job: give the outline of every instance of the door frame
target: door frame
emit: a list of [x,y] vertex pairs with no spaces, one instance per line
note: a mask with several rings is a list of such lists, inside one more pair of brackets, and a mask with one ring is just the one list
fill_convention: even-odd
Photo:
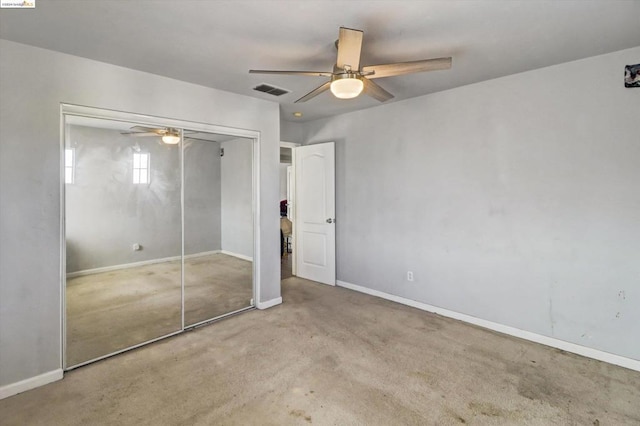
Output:
[[[253,305],[249,307],[214,318],[212,320],[237,313],[244,310],[254,308],[261,299],[260,271],[261,267],[261,257],[260,246],[261,238],[260,215],[260,132],[255,130],[237,128],[185,120],[79,105],[67,103],[60,103],[60,136],[59,140],[60,158],[60,177],[60,307],[59,326],[61,330],[59,350],[60,356],[60,367],[63,372],[178,334],[185,332],[184,315],[184,264],[181,269],[181,284],[182,322],[180,330],[99,357],[70,367],[66,365],[66,345],[67,341],[66,330],[66,222],[65,145],[68,130],[65,122],[67,115],[127,122],[148,126],[158,126],[179,128],[182,134],[183,129],[214,133],[252,139],[252,192],[253,228],[253,262],[252,266],[253,280]],[[184,253],[184,182],[183,151],[184,147],[181,143],[180,147],[181,211],[181,237],[182,241],[181,258]]]
[[[293,152],[295,148],[302,146],[301,143],[288,142],[284,141],[280,141],[279,146],[280,147],[290,148],[292,156],[292,163],[291,163],[293,179],[291,179],[291,186],[290,190],[293,195],[293,201],[294,207],[291,215],[292,228],[292,232],[291,236],[292,242],[293,247],[295,248],[297,243],[296,238],[296,228],[295,199],[296,190],[295,167],[295,156]],[[292,275],[296,277],[297,269],[297,259],[294,248],[291,254],[292,271]],[[282,263],[281,266],[282,269]]]

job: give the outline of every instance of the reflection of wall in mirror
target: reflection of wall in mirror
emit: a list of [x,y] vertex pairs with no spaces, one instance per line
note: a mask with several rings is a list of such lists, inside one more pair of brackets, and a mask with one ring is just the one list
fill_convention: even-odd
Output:
[[[76,152],[75,173],[75,183],[66,186],[67,273],[92,269],[174,257],[180,255],[181,249],[180,168],[179,147],[162,144],[157,137],[133,137],[120,134],[119,130],[95,128],[71,125],[67,139]],[[215,218],[193,225],[199,228],[200,234],[209,236],[209,246],[203,246],[198,240],[193,247],[201,251],[220,250],[219,190],[211,196],[199,198],[198,209],[213,209]],[[149,184],[133,184],[133,156],[135,152],[149,153],[150,179]],[[208,173],[194,174],[190,182],[194,188],[206,186],[219,188],[219,165],[213,164],[206,168]],[[198,175],[204,179],[217,179],[217,182],[198,182]],[[142,250],[137,251],[133,249],[133,244],[141,244]],[[191,219],[196,223],[201,217],[195,213]],[[203,156],[198,150],[193,150],[194,157]],[[204,203],[216,203],[216,207],[209,206]]]
[[222,207],[222,251],[253,259],[253,219],[252,196],[252,155],[253,141],[248,139],[236,139],[220,143],[224,149],[224,155],[221,162],[221,177],[222,189],[221,193]]
[[219,142],[186,139],[184,150],[184,177],[185,181],[184,196],[184,210],[185,254],[190,255],[221,250],[221,167],[220,146]]

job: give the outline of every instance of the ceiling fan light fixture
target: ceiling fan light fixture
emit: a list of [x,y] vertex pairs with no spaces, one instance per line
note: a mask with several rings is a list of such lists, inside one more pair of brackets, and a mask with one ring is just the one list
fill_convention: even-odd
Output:
[[174,145],[179,143],[180,139],[179,135],[170,133],[163,136],[162,135],[162,140],[165,144],[169,144]]
[[362,93],[364,86],[363,82],[354,74],[348,73],[335,76],[330,85],[331,92],[339,99],[351,99],[356,97]]

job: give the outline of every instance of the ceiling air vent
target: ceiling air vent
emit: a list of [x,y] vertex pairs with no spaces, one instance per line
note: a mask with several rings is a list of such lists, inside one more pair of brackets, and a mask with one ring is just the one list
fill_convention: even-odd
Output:
[[284,89],[280,88],[270,85],[264,83],[254,87],[254,90],[266,93],[272,95],[276,96],[280,96],[288,93],[291,91]]

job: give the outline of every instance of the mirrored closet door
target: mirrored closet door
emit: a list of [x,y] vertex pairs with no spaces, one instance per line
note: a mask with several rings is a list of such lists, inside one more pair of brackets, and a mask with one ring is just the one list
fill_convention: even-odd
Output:
[[131,124],[91,118],[68,116],[65,131],[65,173],[66,287],[66,366],[72,366],[181,330],[182,326],[181,251],[181,211],[180,146],[157,143],[157,138],[131,137],[128,133]]
[[252,140],[217,134],[185,130],[184,157],[184,175],[185,187],[184,196],[185,238],[184,242],[185,326],[195,325],[227,313],[244,309],[252,305],[253,291],[253,237],[252,172]]
[[136,123],[65,114],[64,131],[65,281],[65,332],[64,367],[68,369],[180,332],[187,328],[252,307],[254,294],[253,275],[253,140],[174,127],[142,126]]

